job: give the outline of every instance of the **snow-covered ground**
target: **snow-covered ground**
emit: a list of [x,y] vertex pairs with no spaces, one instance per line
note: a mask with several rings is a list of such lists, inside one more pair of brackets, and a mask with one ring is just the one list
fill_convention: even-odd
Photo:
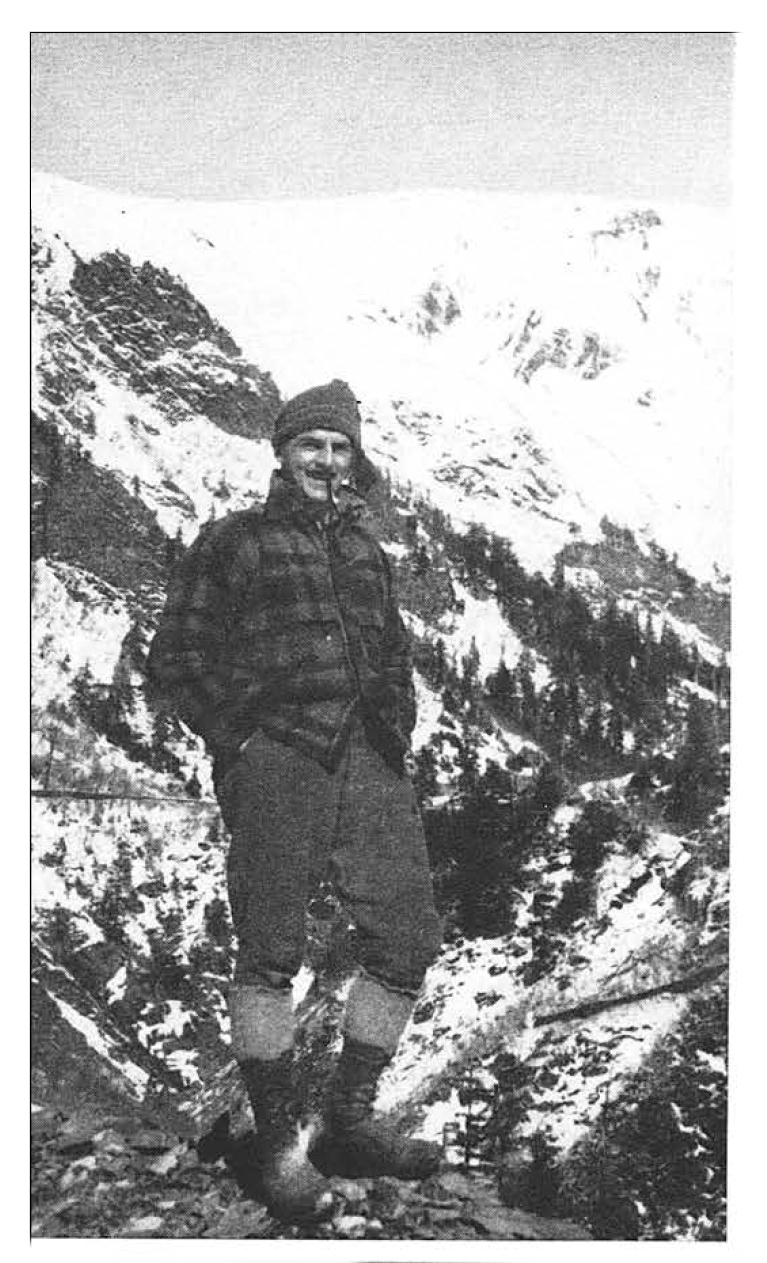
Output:
[[135,1096],[139,1099],[143,1097],[149,1077],[143,1069],[119,1054],[113,1041],[106,1037],[95,1021],[81,1013],[53,991],[52,997],[64,1020],[82,1035],[90,1047],[126,1079]]
[[[590,1017],[541,1024],[542,1018],[588,1000],[621,999],[669,980],[688,934],[665,887],[668,878],[689,856],[680,839],[670,833],[654,833],[644,854],[631,856],[617,848],[610,854],[598,881],[594,916],[570,931],[567,952],[555,970],[531,986],[522,982],[522,968],[529,960],[529,909],[520,908],[514,935],[447,946],[428,974],[418,1007],[394,1064],[383,1082],[377,1103],[383,1108],[396,1108],[409,1099],[432,1095],[437,1098],[425,1108],[419,1126],[420,1134],[439,1140],[446,1125],[458,1123],[466,1111],[458,1099],[454,1081],[469,1064],[476,1070],[499,1052],[511,1052],[523,1062],[559,1065],[555,1083],[537,1095],[524,1130],[527,1135],[544,1126],[564,1151],[595,1122],[609,1094],[615,1095],[685,1008],[684,996],[660,995],[626,1003]],[[559,894],[571,871],[565,857],[558,868],[551,857],[541,869],[537,888]]]
[[32,624],[31,649],[33,689],[35,704],[44,710],[53,700],[69,699],[73,677],[87,665],[95,681],[111,681],[122,643],[132,624],[130,605],[125,594],[95,581],[77,568],[61,562],[51,563],[43,558],[35,562],[33,571],[34,617]]

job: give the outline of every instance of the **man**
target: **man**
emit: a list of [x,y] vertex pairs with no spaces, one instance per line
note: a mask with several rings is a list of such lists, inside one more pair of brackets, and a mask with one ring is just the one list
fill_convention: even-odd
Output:
[[[149,672],[156,685],[172,697],[180,717],[203,736],[213,756],[214,784],[231,837],[227,886],[239,949],[229,999],[233,1051],[239,1062],[256,1120],[264,1187],[271,1209],[288,1220],[314,1214],[331,1174],[423,1177],[438,1166],[438,1147],[402,1136],[371,1110],[380,1076],[392,1058],[424,975],[441,943],[421,822],[404,761],[416,716],[408,640],[396,605],[387,557],[360,520],[372,467],[362,451],[358,405],[346,383],[337,380],[299,394],[285,405],[276,420],[273,444],[279,460],[264,508],[239,512],[206,527],[181,561],[150,653]],[[352,985],[345,1014],[343,1046],[330,1089],[322,1134],[308,1155],[295,1145],[298,1119],[293,1071],[292,979],[303,958],[306,904],[311,885],[328,870],[356,928],[361,970]]]

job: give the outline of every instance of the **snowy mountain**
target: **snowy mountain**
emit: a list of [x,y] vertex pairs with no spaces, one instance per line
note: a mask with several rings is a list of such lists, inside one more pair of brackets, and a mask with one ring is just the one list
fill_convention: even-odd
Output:
[[308,203],[194,204],[126,198],[40,175],[33,185],[34,220],[50,237],[56,233],[85,260],[115,249],[179,276],[254,361],[267,366],[285,395],[336,375],[350,379],[362,402],[369,450],[397,479],[424,485],[457,522],[476,519],[512,539],[524,564],[545,569],[572,533],[594,540],[603,515],[662,545],[699,579],[729,570],[730,268],[726,217],[679,206],[620,207],[595,199],[532,199],[506,194],[405,194]]
[[[273,1232],[240,1213],[210,1164],[192,1177],[189,1139],[237,1114],[225,1003],[231,944],[223,877],[226,844],[201,743],[145,693],[143,663],[173,564],[204,521],[262,498],[273,462],[268,436],[280,399],[319,380],[347,376],[361,399],[366,447],[384,474],[369,505],[374,527],[390,558],[414,647],[419,714],[413,763],[447,935],[380,1100],[426,1134],[443,1135],[449,1163],[467,1162],[498,1235],[568,1235],[535,1213],[577,1221],[598,1236],[715,1239],[723,1233],[724,978],[727,936],[728,515],[729,271],[721,218],[687,209],[449,194],[348,199],[342,203],[205,205],[129,199],[43,176],[34,179],[33,288],[34,813],[35,1061],[43,1235],[226,1235],[190,1208],[182,1224],[126,1203],[115,1179],[199,1181],[242,1236]],[[311,1093],[336,1045],[338,1009],[349,979],[348,926],[324,890],[311,913],[308,959],[294,986]],[[401,1190],[383,1213],[378,1190],[341,1189],[330,1236],[409,1235],[488,1236],[466,1208],[480,1193],[458,1183],[403,1206]],[[675,1162],[673,1190],[653,1168],[652,1134],[662,1134]],[[583,1178],[598,1159],[609,1173],[596,1193]],[[440,1198],[451,1227],[433,1225],[433,1198]],[[165,1129],[165,1140],[146,1140],[148,1120]]]

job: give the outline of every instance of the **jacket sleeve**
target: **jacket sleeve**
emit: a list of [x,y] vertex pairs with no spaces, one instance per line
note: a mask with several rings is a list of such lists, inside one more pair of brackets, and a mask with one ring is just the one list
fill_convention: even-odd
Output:
[[416,705],[410,636],[406,629],[399,610],[393,578],[388,560],[384,553],[389,587],[384,635],[383,656],[384,672],[387,683],[393,690],[396,696],[397,725],[408,744],[416,721]]
[[221,661],[226,642],[226,628],[230,605],[230,594],[214,528],[206,527],[180,560],[172,576],[164,609],[149,651],[147,673],[153,691],[167,702],[192,730],[207,738],[211,735],[228,698],[226,681],[221,672]]

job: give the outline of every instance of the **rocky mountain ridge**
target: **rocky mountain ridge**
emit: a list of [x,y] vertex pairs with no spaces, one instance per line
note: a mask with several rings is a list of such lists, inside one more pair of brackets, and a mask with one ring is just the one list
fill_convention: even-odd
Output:
[[[698,578],[711,578],[713,560],[728,572],[730,273],[725,218],[681,207],[618,207],[593,198],[524,199],[508,195],[441,195],[350,198],[339,202],[196,204],[130,199],[40,175],[33,180],[35,220],[50,239],[57,232],[85,262],[115,250],[178,276],[256,362],[267,364],[286,394],[342,373],[351,378],[369,420],[364,437],[372,455],[401,483],[418,474],[457,523],[476,520],[515,539],[518,553],[530,567],[548,569],[574,526],[588,539],[597,539],[602,516],[653,538]],[[506,470],[482,469],[489,496],[474,504],[478,478],[461,489],[461,474],[489,454],[502,462]],[[555,490],[542,515],[525,487],[528,466]],[[528,435],[544,459],[527,460]],[[518,509],[507,501],[516,485],[523,499]],[[447,460],[458,472],[434,480]]]

